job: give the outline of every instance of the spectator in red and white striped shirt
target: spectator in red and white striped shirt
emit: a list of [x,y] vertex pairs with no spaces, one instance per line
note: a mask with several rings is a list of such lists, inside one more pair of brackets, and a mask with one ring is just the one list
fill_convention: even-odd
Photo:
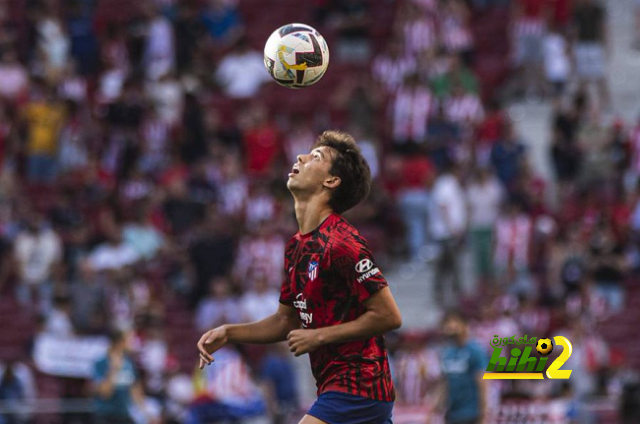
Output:
[[424,142],[426,137],[428,120],[434,113],[436,101],[430,90],[425,86],[420,84],[418,77],[414,74],[407,78],[405,85],[398,90],[392,105],[393,138],[395,143],[403,143],[410,142],[420,143]]
[[472,60],[471,56],[474,42],[470,26],[470,12],[466,4],[461,0],[450,0],[443,3],[440,18],[439,36],[442,44],[449,53],[461,54],[464,62],[467,66],[471,65]]
[[519,89],[532,93],[536,92],[539,94],[543,92],[543,47],[544,37],[547,31],[548,0],[518,0],[513,3],[512,19],[513,55],[514,64],[520,73]]
[[446,117],[451,121],[469,127],[476,127],[484,118],[484,109],[481,101],[478,95],[470,92],[460,83],[455,83],[451,97],[447,98],[443,104]]
[[433,49],[438,45],[438,30],[435,15],[431,12],[422,10],[420,7],[411,2],[407,2],[401,18],[398,23],[401,27],[404,40],[405,51],[407,55],[413,56],[425,51]]
[[372,72],[375,80],[384,88],[387,93],[393,93],[401,86],[406,76],[415,71],[416,67],[416,61],[414,57],[403,54],[403,48],[401,42],[396,41],[389,43],[387,51],[377,56],[373,63]]

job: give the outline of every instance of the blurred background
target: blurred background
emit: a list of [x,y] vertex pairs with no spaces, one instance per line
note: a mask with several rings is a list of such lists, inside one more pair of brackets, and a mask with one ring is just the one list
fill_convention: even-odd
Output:
[[[227,347],[204,373],[195,372],[196,343],[203,331],[221,324],[257,320],[274,312],[278,302],[284,244],[297,230],[285,178],[297,154],[308,151],[319,131],[336,128],[351,132],[360,144],[375,177],[371,197],[345,216],[366,236],[403,312],[405,327],[387,337],[398,395],[395,423],[441,423],[435,400],[447,379],[439,358],[442,313],[447,307],[463,310],[469,318],[469,336],[490,355],[493,336],[566,337],[573,343],[569,381],[489,381],[490,423],[638,423],[640,340],[635,339],[640,311],[640,2],[636,0],[139,0],[0,0],[0,423],[103,423],[105,415],[131,415],[136,423],[213,422],[296,423],[316,397],[307,357],[293,359],[285,347]],[[273,30],[291,21],[312,24],[326,37],[332,62],[323,80],[308,89],[288,90],[271,81],[262,64],[262,46]],[[122,377],[110,402],[98,395],[114,391],[102,383],[116,357]]]

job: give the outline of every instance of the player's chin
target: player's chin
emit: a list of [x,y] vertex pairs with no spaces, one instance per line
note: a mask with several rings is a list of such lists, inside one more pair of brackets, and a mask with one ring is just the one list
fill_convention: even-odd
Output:
[[299,182],[296,181],[290,176],[287,181],[287,188],[290,190],[295,190],[300,188],[299,185],[300,185]]

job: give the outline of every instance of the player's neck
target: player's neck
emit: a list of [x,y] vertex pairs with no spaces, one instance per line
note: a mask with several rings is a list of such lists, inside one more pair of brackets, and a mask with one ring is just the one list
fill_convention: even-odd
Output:
[[318,197],[312,197],[308,199],[295,199],[295,213],[298,224],[299,230],[301,234],[308,234],[320,226],[325,219],[333,213],[332,209],[328,206],[324,200]]

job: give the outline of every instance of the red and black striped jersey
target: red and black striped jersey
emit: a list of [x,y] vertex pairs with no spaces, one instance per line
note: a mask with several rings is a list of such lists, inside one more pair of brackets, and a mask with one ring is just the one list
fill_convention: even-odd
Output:
[[[314,329],[337,325],[355,320],[366,312],[364,302],[372,295],[388,285],[375,263],[364,239],[352,225],[339,215],[333,213],[315,230],[307,234],[297,233],[287,244],[285,252],[285,279],[282,285],[280,303],[297,309],[303,328]],[[381,401],[394,401],[395,395],[383,335],[363,340],[325,345],[309,354],[313,374],[316,380],[319,395],[325,392],[336,391]]]

